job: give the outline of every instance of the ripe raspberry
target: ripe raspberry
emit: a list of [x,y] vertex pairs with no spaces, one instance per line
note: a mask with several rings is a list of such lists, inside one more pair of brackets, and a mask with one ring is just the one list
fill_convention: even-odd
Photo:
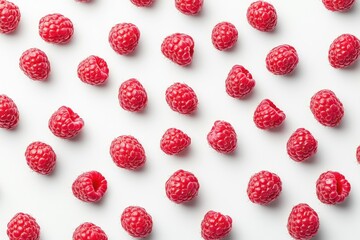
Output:
[[226,237],[230,232],[232,228],[232,218],[219,212],[212,211],[208,211],[205,215],[201,223],[201,234],[203,239],[208,240],[221,240],[226,238]]
[[98,226],[94,224],[89,222],[85,222],[77,227],[74,232],[73,235],[73,240],[108,240],[106,233]]
[[309,240],[317,234],[320,224],[318,215],[308,204],[302,203],[293,207],[291,212],[288,218],[287,228],[290,234],[294,239],[301,240]]
[[334,127],[339,125],[341,121],[344,114],[344,110],[343,105],[340,101],[336,96],[335,93],[330,90],[325,89],[319,91],[312,96],[310,104],[310,108],[314,116],[318,121],[321,124],[325,126]]
[[351,9],[355,2],[355,0],[322,0],[322,1],[324,5],[328,10],[335,11],[346,11],[350,9]]
[[360,163],[360,146],[358,146],[356,150],[356,158],[358,163]]
[[258,30],[266,32],[270,32],[274,30],[277,24],[277,14],[275,9],[273,5],[267,2],[263,1],[256,1],[251,4],[247,10],[247,19],[250,25],[254,28]]
[[19,62],[19,65],[21,69],[25,74],[25,75],[34,80],[44,81],[48,78],[50,71],[50,63],[45,53],[39,49],[35,48],[31,48],[27,50],[21,55]]
[[261,129],[266,130],[278,127],[282,124],[286,117],[285,113],[277,107],[276,106],[272,101],[268,99],[263,99],[257,107],[254,113],[253,119],[256,126]]
[[4,0],[0,0],[0,33],[6,33],[4,34],[10,33],[16,30],[16,28],[17,28],[21,18],[21,14],[19,9],[18,6],[13,3],[9,1]]
[[144,238],[148,236],[149,236],[152,231],[152,228],[153,224],[151,215],[147,213],[147,212],[144,208],[136,206],[130,206],[126,208],[125,208],[121,216],[121,224],[125,231],[131,236],[137,238]]
[[186,149],[191,143],[191,138],[186,134],[180,130],[175,128],[169,128],[164,134],[160,142],[160,147],[166,154],[171,155],[177,154]]
[[81,2],[88,3],[86,2],[91,2],[91,0],[76,0],[76,1]]
[[255,85],[255,81],[252,76],[250,72],[242,66],[240,65],[234,65],[230,71],[225,82],[226,87],[226,91],[228,95],[232,97],[241,99],[247,95],[251,92]]
[[334,40],[330,46],[328,54],[328,58],[331,66],[335,68],[345,68],[350,66],[356,62],[360,55],[360,40],[356,37],[354,35],[348,34],[342,34]]
[[326,204],[337,204],[343,202],[348,196],[350,192],[351,188],[350,183],[346,180],[344,176],[338,172],[328,171],[321,174],[318,179],[316,183],[316,192],[318,199],[322,202]]
[[120,106],[125,110],[133,112],[137,112],[141,111],[146,107],[147,103],[147,94],[145,89],[141,83],[136,79],[135,78],[131,78],[121,84],[119,89],[118,96]]
[[146,161],[146,157],[144,149],[138,140],[132,136],[123,135],[118,137],[112,141],[110,148],[110,154],[114,162],[118,167],[123,168],[130,170],[135,170],[142,167]]
[[78,77],[85,83],[92,85],[100,85],[105,83],[108,78],[109,72],[109,70],[107,64],[105,60],[97,56],[91,55],[79,63],[77,70]]
[[28,214],[22,213],[20,212],[15,215],[10,221],[7,225],[7,234],[9,238],[9,240],[39,240],[40,238],[40,226],[39,226],[34,218]]
[[70,19],[60,14],[56,13],[52,14],[49,14],[41,18],[39,22],[39,33],[42,39],[47,42],[51,43],[60,44],[65,44],[69,42],[74,32],[74,29],[73,24]]
[[84,122],[83,120],[77,113],[73,112],[73,110],[68,107],[64,106],[62,106],[55,112],[53,114],[50,118],[48,124],[49,128],[54,135],[61,138],[68,139],[72,138],[78,135],[83,127],[84,126]]
[[227,50],[233,47],[236,43],[238,39],[238,32],[236,28],[232,23],[226,22],[221,22],[216,25],[215,26],[212,31],[212,42],[215,48],[221,51]]
[[200,186],[198,180],[193,173],[186,171],[182,170],[178,170],[166,181],[165,188],[167,197],[172,201],[178,204],[188,202],[195,198],[198,195],[198,191]]
[[140,37],[140,32],[136,25],[135,25],[131,23],[121,23],[114,26],[113,26],[109,33],[108,40],[110,44],[110,45],[114,51],[121,55],[126,55],[130,54],[135,51],[136,48],[138,44]]
[[268,54],[266,58],[266,66],[269,71],[276,75],[284,75],[289,74],[295,69],[297,65],[299,60],[298,57],[297,52],[294,47],[293,47],[289,45],[281,45],[272,49]]
[[203,5],[203,0],[175,0],[175,7],[182,13],[188,15],[194,15],[198,14],[201,10]]
[[152,5],[154,1],[155,0],[130,0],[133,4],[139,7],[147,7]]
[[207,140],[210,146],[215,150],[220,153],[230,153],[234,152],[237,146],[237,135],[234,129],[230,123],[223,121],[217,120],[219,121],[215,121],[215,122],[207,136]]
[[11,129],[15,128],[17,126],[19,119],[19,112],[17,107],[13,100],[9,97],[3,94],[1,95],[0,96],[0,128]]
[[189,65],[192,61],[192,59],[194,52],[194,42],[191,36],[181,33],[175,33],[165,38],[161,46],[161,50],[164,56],[172,61],[177,64],[183,66]]
[[41,174],[46,175],[51,174],[55,168],[56,160],[56,155],[54,151],[51,146],[42,142],[32,142],[27,148],[25,153],[26,161],[29,167],[34,171]]
[[183,83],[175,83],[166,89],[166,101],[172,110],[178,112],[182,114],[191,114],[197,109],[198,101],[197,97],[193,89],[187,85]]
[[101,200],[106,192],[107,188],[107,182],[103,175],[100,173],[96,171],[91,171],[83,173],[76,178],[72,185],[72,191],[75,197],[85,202],[96,202]]
[[305,161],[311,157],[316,154],[318,142],[317,141],[309,131],[303,128],[298,128],[290,137],[287,143],[287,152],[291,159],[292,159],[297,162],[301,162]]

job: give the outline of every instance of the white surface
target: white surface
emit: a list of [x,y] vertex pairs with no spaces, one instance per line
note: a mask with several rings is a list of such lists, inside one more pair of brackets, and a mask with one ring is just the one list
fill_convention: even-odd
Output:
[[[360,64],[344,71],[331,68],[327,60],[328,46],[337,36],[347,32],[360,36],[360,4],[348,13],[333,13],[325,9],[320,0],[287,1],[271,0],[278,12],[278,25],[275,33],[262,33],[250,27],[246,20],[246,10],[252,1],[225,1],[205,0],[203,12],[197,17],[186,16],[177,11],[172,0],[160,0],[150,9],[137,8],[128,1],[97,0],[88,5],[72,1],[41,0],[31,1],[12,0],[20,7],[22,18],[18,31],[12,35],[0,35],[0,62],[1,70],[0,91],[14,99],[21,113],[20,126],[14,131],[0,130],[0,239],[6,239],[6,224],[15,213],[21,211],[32,214],[41,226],[41,239],[60,240],[71,239],[73,231],[81,222],[90,221],[102,227],[110,239],[132,239],[120,226],[120,214],[128,205],[139,205],[147,209],[154,221],[153,233],[149,239],[160,240],[200,239],[200,223],[205,213],[212,209],[233,217],[233,229],[229,239],[290,239],[286,228],[287,218],[293,205],[303,202],[310,204],[319,214],[321,225],[317,240],[355,239],[360,233],[360,181],[359,166],[355,159],[355,149],[360,143],[360,110],[358,104],[360,100]],[[137,173],[115,167],[108,152],[112,139],[122,134],[132,134],[143,144],[147,155],[146,167]],[[339,129],[325,128],[315,121],[309,109],[310,98],[317,90],[328,88],[334,91],[345,106],[345,116]],[[251,175],[263,169],[277,173],[283,181],[283,191],[278,201],[271,206],[258,206],[248,200],[246,192],[247,183]],[[327,206],[319,202],[315,193],[315,182],[319,175],[326,170],[336,170],[344,174],[352,185],[352,192],[344,205]],[[201,185],[197,201],[187,205],[176,205],[166,198],[164,188],[165,180],[179,168],[191,171],[198,177]],[[38,36],[38,20],[47,13],[60,12],[74,21],[75,33],[70,45],[60,46],[46,43]],[[108,179],[108,190],[101,204],[82,203],[72,195],[71,184],[78,175],[87,170],[99,170]],[[47,126],[50,115],[61,105],[68,105],[84,119],[85,127],[79,139],[73,141],[59,139],[52,135]],[[163,57],[160,50],[161,42],[166,36],[176,32],[191,34],[195,41],[195,52],[192,65],[186,68],[178,66]],[[300,164],[290,160],[286,152],[286,140],[297,127],[304,127],[310,130],[319,142],[317,157],[310,163]],[[165,89],[176,81],[184,82],[193,87],[199,97],[199,108],[196,116],[184,116],[171,111],[164,99]],[[49,177],[42,176],[31,171],[26,164],[24,154],[27,145],[37,139],[52,145],[58,158],[55,174]],[[267,71],[264,63],[266,55],[271,48],[284,43],[291,44],[298,50],[300,61],[295,74],[285,77],[274,76]],[[120,56],[111,49],[107,41],[108,33],[112,26],[121,22],[131,22],[137,25],[142,33],[138,48],[133,56]],[[34,82],[27,78],[18,67],[18,60],[22,52],[31,47],[38,47],[47,53],[51,63],[52,72],[48,82]],[[117,94],[120,83],[132,77],[138,78],[146,88],[149,99],[147,110],[140,114],[126,112],[118,105]],[[234,126],[238,135],[238,148],[235,154],[228,156],[217,153],[207,145],[206,136],[214,121],[219,119],[226,120]],[[233,64],[241,64],[248,68],[257,82],[253,94],[247,99],[242,101],[230,98],[224,90],[224,81]],[[110,69],[110,77],[107,86],[97,87],[84,84],[77,78],[76,69],[79,62],[92,53],[106,59]],[[252,121],[253,111],[262,98],[269,98],[288,115],[284,125],[280,130],[270,132],[257,129]],[[160,150],[159,141],[164,131],[170,127],[176,127],[191,135],[192,144],[187,154],[179,157],[167,156]],[[237,47],[229,52],[218,52],[212,45],[210,36],[213,25],[224,20],[232,22],[240,32]]]

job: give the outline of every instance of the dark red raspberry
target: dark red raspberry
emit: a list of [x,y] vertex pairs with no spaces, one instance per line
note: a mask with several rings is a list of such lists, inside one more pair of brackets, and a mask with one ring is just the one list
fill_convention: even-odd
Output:
[[298,57],[297,52],[294,47],[293,47],[289,45],[281,45],[272,49],[268,54],[266,58],[266,66],[269,71],[276,75],[284,75],[289,74],[295,69],[297,65],[299,60]]
[[360,40],[356,37],[354,35],[348,34],[342,34],[334,40],[330,46],[328,54],[328,58],[331,66],[335,68],[345,68],[350,66],[356,62],[360,55]]
[[34,80],[38,80],[43,81],[47,79],[50,73],[50,63],[47,56],[44,52],[39,49],[35,48],[31,48],[27,50],[21,55],[19,62],[19,65],[21,69],[25,74],[25,75]]
[[198,99],[193,89],[187,85],[183,83],[176,83],[167,88],[166,93],[166,101],[172,110],[178,112],[182,114],[190,114],[194,112],[197,108],[198,103]]
[[254,113],[253,119],[256,126],[261,129],[266,130],[278,127],[282,124],[286,117],[285,113],[277,107],[276,106],[272,101],[268,99],[263,99],[257,107]]
[[164,134],[160,142],[160,148],[167,154],[172,155],[177,154],[186,149],[191,143],[191,138],[186,134],[180,130],[175,128],[169,128]]
[[17,29],[19,23],[21,18],[21,14],[19,9],[18,6],[13,3],[9,1],[4,0],[0,0],[0,33],[5,33],[5,34],[13,32]]
[[121,224],[125,231],[131,236],[137,238],[144,238],[150,235],[152,231],[153,222],[152,219],[151,215],[147,213],[147,212],[144,208],[136,206],[130,206],[126,208],[125,208],[121,216]]
[[134,52],[138,44],[140,37],[140,32],[136,25],[135,25],[131,23],[119,23],[112,27],[109,34],[108,39],[110,45],[114,51],[121,55],[126,55],[130,54]]
[[19,212],[10,221],[7,225],[7,234],[9,238],[9,240],[39,240],[40,238],[40,226],[39,226],[34,218],[28,214]]
[[79,63],[78,67],[77,72],[79,79],[85,83],[92,85],[100,85],[105,83],[108,78],[109,72],[109,70],[107,64],[105,60],[97,56],[91,55]]
[[232,228],[232,218],[219,212],[212,211],[208,211],[205,215],[201,223],[201,234],[203,239],[208,240],[221,240],[226,238],[230,232]]
[[211,129],[207,136],[207,140],[210,146],[215,150],[220,153],[230,153],[234,152],[237,146],[237,135],[234,129],[231,124],[225,121],[221,121],[219,120],[214,122],[214,124]]
[[254,28],[261,31],[268,32],[273,31],[275,28],[277,24],[277,13],[273,5],[267,2],[263,1],[257,1],[252,3],[249,7],[247,11],[247,19],[250,25]]
[[147,94],[145,89],[141,83],[136,79],[135,78],[131,78],[121,84],[118,93],[118,98],[120,106],[125,110],[133,112],[137,112],[141,111],[146,107],[147,103]]
[[73,235],[73,240],[108,240],[106,233],[98,226],[94,224],[89,222],[85,222],[77,227],[74,232]]
[[203,0],[175,0],[175,5],[178,10],[182,13],[188,15],[194,15],[198,14],[201,10],[203,5]]
[[319,91],[312,96],[310,104],[310,108],[314,116],[318,121],[320,123],[325,126],[331,127],[335,127],[340,124],[344,114],[344,110],[343,105],[340,101],[336,96],[335,93],[330,90],[325,89]]
[[198,193],[200,186],[198,180],[193,173],[186,171],[182,170],[178,170],[172,175],[170,177],[166,182],[165,187],[167,197],[172,201],[178,204],[188,202],[195,198],[198,194]]
[[72,191],[75,197],[85,202],[97,202],[101,200],[106,192],[107,188],[107,182],[104,176],[100,173],[96,171],[91,171],[83,173],[76,178],[72,185]]
[[287,228],[290,234],[294,239],[299,240],[309,240],[317,234],[320,224],[318,215],[308,204],[302,203],[293,207],[288,218]]
[[291,159],[292,159],[297,162],[301,162],[305,161],[311,157],[316,154],[318,142],[317,141],[309,131],[303,128],[298,128],[290,137],[287,143],[287,152]]
[[79,134],[84,125],[84,122],[82,118],[70,108],[65,106],[61,106],[57,111],[56,110],[50,118],[48,124],[49,128],[54,135],[61,138],[68,139],[73,138]]
[[243,98],[251,92],[255,85],[255,81],[252,76],[250,72],[242,66],[240,65],[234,65],[230,71],[225,82],[226,88],[226,92],[227,92],[229,96],[240,99]]
[[0,94],[0,128],[11,129],[15,128],[17,125],[19,121],[19,113],[18,109],[16,105],[12,99],[6,95],[2,94],[1,96]]
[[123,135],[118,137],[112,141],[110,148],[110,154],[115,164],[119,167],[124,168],[130,170],[135,170],[144,166],[146,161],[146,157],[145,152],[143,147],[137,139],[132,136]]
[[146,7],[151,6],[154,2],[154,0],[130,0],[133,4],[139,7]]
[[352,8],[352,7],[355,3],[355,0],[322,0],[323,3],[328,10],[335,11],[346,11]]
[[60,44],[65,44],[69,42],[74,32],[74,29],[73,24],[70,19],[60,14],[56,13],[52,14],[49,14],[41,18],[39,22],[39,33],[42,39],[47,42],[51,43]]
[[236,28],[232,23],[226,22],[221,22],[216,25],[215,26],[212,31],[212,42],[215,48],[221,51],[227,50],[233,47],[236,43],[238,39],[238,32]]
[[46,175],[51,174],[55,168],[56,160],[56,155],[54,151],[51,146],[45,143],[41,142],[32,142],[27,148],[25,154],[26,160],[29,167],[34,171],[41,174]]
[[177,64],[183,66],[189,65],[192,61],[192,59],[194,52],[194,42],[191,36],[181,33],[175,33],[165,38],[161,46],[161,50],[164,56],[172,61]]
[[318,198],[322,203],[329,204],[335,204],[342,203],[348,196],[350,192],[351,188],[350,183],[346,180],[344,176],[338,172],[332,171],[328,171],[321,174],[318,179],[316,183],[316,193]]
[[356,158],[358,163],[360,163],[360,146],[358,146],[356,150]]

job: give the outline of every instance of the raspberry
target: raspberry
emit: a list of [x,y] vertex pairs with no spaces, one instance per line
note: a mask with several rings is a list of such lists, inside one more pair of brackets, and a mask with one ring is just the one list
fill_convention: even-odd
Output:
[[282,124],[286,117],[282,110],[279,109],[272,101],[268,99],[263,99],[257,107],[254,113],[253,119],[256,126],[261,129],[266,130],[278,127]]
[[352,8],[352,7],[355,3],[355,0],[322,0],[322,1],[324,5],[328,10],[335,11],[346,11]]
[[110,45],[114,51],[121,55],[126,55],[130,54],[134,52],[138,44],[140,37],[140,32],[136,25],[135,25],[131,23],[119,23],[112,27],[109,34],[108,39]]
[[144,208],[136,206],[130,206],[126,208],[125,208],[121,216],[121,224],[125,231],[131,236],[137,238],[145,238],[145,237],[149,236],[152,231],[153,222],[152,221],[152,217],[147,212]]
[[76,0],[76,1],[81,2],[88,3],[86,2],[91,2],[91,0]]
[[317,141],[309,131],[303,128],[298,128],[290,137],[287,143],[287,152],[291,159],[292,159],[297,162],[301,162],[305,161],[311,157],[316,154],[318,142]]
[[73,235],[73,240],[108,240],[107,236],[103,230],[99,227],[94,224],[89,222],[85,222],[77,227],[74,232]]
[[255,85],[255,81],[252,76],[247,69],[240,65],[234,65],[230,71],[225,82],[226,88],[226,92],[227,92],[229,96],[240,99],[243,98],[251,92]]
[[183,66],[189,65],[192,61],[192,59],[194,51],[194,42],[191,36],[181,33],[175,33],[165,38],[161,46],[161,50],[164,56],[172,61],[177,64]]
[[0,128],[10,129],[14,129],[17,125],[19,120],[19,112],[17,107],[13,100],[9,97],[3,94],[1,95],[0,96]]
[[215,26],[212,31],[212,42],[215,48],[221,51],[227,50],[233,47],[236,43],[238,39],[238,32],[236,28],[232,23],[226,22],[221,22],[216,25]]
[[155,0],[130,0],[133,4],[139,7],[148,7],[152,5],[154,1]]
[[68,107],[64,106],[63,106],[53,113],[53,114],[50,118],[48,124],[49,128],[54,135],[61,138],[68,139],[73,138],[79,134],[84,125],[84,121],[83,120],[77,113],[73,112],[73,110]]
[[42,39],[47,42],[57,44],[65,44],[69,42],[74,32],[74,29],[73,24],[70,19],[60,14],[56,13],[52,14],[49,14],[41,18],[39,22],[39,33]]
[[32,142],[27,148],[25,154],[26,160],[28,165],[32,170],[36,172],[44,175],[48,175],[52,173],[55,168],[56,160],[56,155],[54,151],[51,146],[45,143],[41,142]]
[[203,5],[203,0],[175,0],[175,7],[182,13],[188,15],[194,15],[198,14],[201,10]]
[[335,68],[345,68],[350,66],[356,62],[360,55],[360,40],[356,37],[354,35],[348,34],[342,34],[334,40],[330,46],[328,54],[328,58],[331,66]]
[[350,183],[346,180],[344,176],[338,172],[328,171],[321,174],[318,179],[316,183],[316,193],[318,198],[322,203],[329,204],[337,204],[343,202],[348,196],[350,192],[351,188]]
[[106,192],[107,188],[107,182],[103,175],[100,173],[96,171],[91,171],[83,173],[76,178],[72,185],[72,191],[75,197],[85,202],[97,202],[101,200]]
[[9,240],[39,240],[40,238],[40,226],[39,226],[34,218],[28,214],[19,212],[10,221],[7,225],[7,234],[9,238]]
[[167,197],[172,201],[178,204],[188,202],[195,198],[198,194],[198,191],[200,186],[198,180],[193,173],[186,171],[182,170],[178,170],[172,175],[170,177],[166,182],[165,187]]
[[123,135],[118,137],[112,141],[110,148],[110,154],[114,162],[118,167],[123,168],[130,170],[135,170],[142,167],[146,161],[146,157],[144,149],[138,140],[132,136]]
[[358,146],[356,150],[356,158],[358,163],[360,163],[360,146]]
[[21,14],[19,9],[18,6],[13,3],[9,1],[4,0],[0,0],[0,33],[6,33],[4,34],[10,33],[15,31],[18,26],[19,23],[21,18]]
[[133,112],[137,112],[141,111],[146,107],[147,103],[147,94],[145,89],[141,83],[136,79],[135,78],[131,78],[121,84],[119,89],[118,96],[120,106],[125,110]]
[[19,65],[21,69],[25,74],[25,75],[34,80],[38,80],[43,81],[47,79],[49,75],[50,71],[50,63],[47,56],[44,52],[39,49],[35,48],[31,48],[27,50],[21,55],[19,62]]
[[230,123],[223,121],[217,120],[219,121],[215,121],[215,122],[207,136],[207,140],[210,146],[218,152],[221,153],[230,153],[234,152],[237,146],[237,135],[234,129]]
[[272,49],[268,54],[266,58],[266,66],[269,71],[276,75],[284,75],[289,74],[295,69],[297,65],[299,60],[298,57],[297,52],[294,47],[293,47],[289,45],[281,45]]
[[340,101],[336,96],[335,93],[330,90],[325,89],[319,91],[312,96],[310,104],[310,108],[314,116],[320,124],[330,127],[334,127],[338,126],[341,122],[344,112],[343,104]]
[[160,142],[160,147],[166,154],[171,155],[177,154],[186,149],[191,143],[191,138],[186,134],[180,130],[175,128],[169,128],[164,134]]
[[97,56],[91,55],[79,63],[78,67],[77,72],[79,79],[85,83],[92,85],[100,85],[105,83],[108,78],[109,72],[109,70],[107,64],[105,60]]
[[302,203],[293,207],[291,212],[288,218],[287,228],[290,234],[294,239],[301,240],[309,240],[317,234],[320,224],[318,215],[308,204]]
[[250,25],[254,28],[258,30],[266,32],[270,32],[274,30],[277,24],[277,14],[275,9],[273,5],[267,2],[263,1],[256,1],[251,4],[247,10],[247,19]]
[[175,83],[166,89],[166,101],[172,110],[178,112],[182,114],[191,114],[197,109],[198,101],[197,97],[193,89],[187,85],[183,83]]
[[232,228],[232,218],[219,212],[212,211],[208,211],[205,215],[201,223],[201,234],[203,239],[208,240],[221,240],[226,238],[226,237],[230,232]]

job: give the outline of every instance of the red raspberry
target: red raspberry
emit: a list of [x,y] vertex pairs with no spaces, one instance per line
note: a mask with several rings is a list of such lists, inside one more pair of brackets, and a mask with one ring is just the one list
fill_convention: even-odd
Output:
[[146,7],[151,6],[154,2],[154,0],[130,0],[133,4],[139,7]]
[[51,43],[60,44],[65,44],[69,42],[74,32],[74,29],[73,24],[70,19],[60,14],[56,13],[52,14],[49,14],[41,18],[39,22],[39,33],[42,39],[47,42]]
[[355,2],[355,0],[322,0],[323,3],[328,10],[335,11],[346,11],[350,9],[351,9]]
[[237,135],[234,129],[230,123],[223,121],[218,120],[214,122],[214,124],[211,129],[207,136],[207,140],[210,146],[218,152],[221,153],[230,153],[234,152],[237,146]]
[[354,35],[348,34],[342,34],[334,40],[330,46],[328,54],[328,58],[330,63],[332,67],[337,68],[345,68],[350,66],[356,62],[360,55],[360,40],[356,37]]
[[130,54],[135,51],[136,48],[138,44],[140,37],[140,32],[136,25],[135,25],[131,23],[121,23],[114,26],[113,26],[109,33],[108,40],[110,44],[110,45],[114,51],[121,55],[126,55]]
[[40,238],[40,226],[39,226],[34,218],[28,214],[22,213],[20,212],[15,215],[10,221],[7,225],[7,234],[9,238],[9,240],[39,240]]
[[52,173],[55,168],[56,160],[56,155],[54,151],[51,146],[42,142],[32,142],[27,148],[25,154],[26,160],[28,165],[32,170],[36,172],[44,175],[48,175]]
[[47,56],[44,52],[39,49],[35,48],[31,48],[23,52],[23,53],[20,58],[19,65],[21,69],[25,74],[25,75],[34,80],[38,80],[43,81],[47,79],[49,75],[50,71],[50,63]]
[[96,171],[91,171],[83,173],[76,178],[72,185],[72,191],[75,197],[85,202],[97,202],[101,200],[106,192],[107,188],[107,182],[103,175],[100,173]]
[[317,234],[320,224],[318,215],[308,204],[302,203],[293,207],[291,212],[288,218],[287,228],[290,234],[294,239],[301,240],[309,240]]
[[11,129],[15,128],[17,126],[19,119],[19,112],[17,107],[13,100],[9,97],[3,94],[1,95],[0,96],[0,128]]
[[356,158],[358,163],[360,163],[360,146],[358,146],[356,150]]
[[258,30],[266,32],[270,32],[274,30],[277,24],[277,13],[273,5],[267,2],[263,1],[257,1],[252,3],[249,7],[247,11],[247,19],[250,25],[254,28]]
[[79,79],[85,83],[92,85],[100,85],[105,83],[108,78],[109,72],[109,70],[107,64],[105,60],[97,56],[91,55],[79,63],[78,67],[77,72]]
[[94,224],[89,222],[85,222],[77,227],[74,232],[73,235],[73,240],[108,240],[106,233],[98,226]]
[[350,192],[351,188],[350,183],[346,180],[344,176],[338,172],[328,171],[321,174],[318,179],[316,183],[316,193],[318,198],[322,203],[329,204],[337,204],[343,202],[348,196]]
[[175,5],[178,10],[182,13],[188,15],[194,15],[198,14],[201,10],[203,5],[203,0],[175,0]]
[[298,57],[297,52],[294,47],[293,47],[289,45],[281,45],[272,49],[268,54],[266,58],[266,66],[269,71],[276,75],[284,75],[289,74],[295,69],[297,65],[299,60]]
[[123,135],[118,137],[112,141],[110,148],[110,154],[114,162],[118,167],[123,168],[130,170],[135,170],[142,167],[146,161],[146,157],[145,152],[143,147],[137,139],[132,136]]
[[13,3],[9,1],[4,0],[0,0],[0,33],[6,33],[4,34],[10,33],[16,30],[16,28],[17,28],[21,18],[21,14],[19,9],[18,6]]
[[215,26],[212,31],[212,42],[215,48],[221,51],[227,50],[233,47],[236,43],[238,39],[238,32],[236,28],[232,23],[226,22],[221,22],[216,25]]
[[86,2],[91,2],[91,0],[76,0],[76,1],[81,2],[88,3]]
[[297,162],[301,162],[305,161],[311,157],[316,154],[318,142],[317,141],[309,131],[303,128],[298,128],[290,137],[287,143],[287,152],[291,159],[292,159]]
[[198,191],[200,186],[198,180],[193,173],[186,171],[182,170],[178,170],[172,175],[170,177],[166,182],[165,187],[167,197],[172,201],[178,204],[188,202],[195,198],[198,194]]
[[131,78],[121,84],[119,89],[118,96],[120,106],[125,110],[133,112],[137,112],[141,111],[146,107],[147,103],[147,94],[145,89],[141,83],[136,79],[135,78]]
[[230,232],[232,228],[232,218],[219,212],[212,211],[208,211],[205,215],[201,223],[201,234],[203,239],[208,240],[221,240],[226,238],[226,237]]
[[65,106],[62,106],[55,112],[53,114],[50,118],[48,124],[49,128],[54,135],[61,138],[68,139],[72,138],[78,135],[83,127],[84,126],[84,122],[82,118],[70,108]]
[[263,99],[257,107],[254,113],[253,119],[256,126],[261,129],[266,130],[278,127],[282,124],[286,117],[285,113],[277,107],[276,106],[272,101],[268,99]]
[[160,147],[166,154],[171,155],[177,154],[186,149],[191,143],[191,138],[186,134],[180,130],[175,128],[169,128],[164,134],[160,142]]
[[131,236],[137,238],[144,238],[148,236],[149,236],[152,231],[153,222],[152,219],[151,215],[147,213],[147,212],[144,208],[136,206],[130,206],[126,208],[125,208],[121,216],[121,224],[125,231]]
[[187,85],[183,83],[176,83],[167,88],[166,93],[166,101],[172,110],[178,112],[182,114],[191,114],[197,109],[198,101],[197,97],[193,89]]
[[339,125],[341,121],[344,114],[344,110],[343,105],[340,101],[336,96],[335,93],[330,90],[325,89],[319,91],[312,96],[310,104],[310,108],[314,116],[318,121],[320,123],[325,126],[334,127]]
[[240,65],[234,65],[230,71],[225,82],[226,87],[226,91],[228,95],[232,97],[241,99],[247,95],[251,92],[255,85],[255,81],[252,76],[250,72],[242,66]]
[[161,46],[161,50],[164,56],[172,61],[177,64],[183,66],[189,65],[192,61],[192,59],[194,51],[194,42],[191,36],[181,33],[175,33],[165,38]]

